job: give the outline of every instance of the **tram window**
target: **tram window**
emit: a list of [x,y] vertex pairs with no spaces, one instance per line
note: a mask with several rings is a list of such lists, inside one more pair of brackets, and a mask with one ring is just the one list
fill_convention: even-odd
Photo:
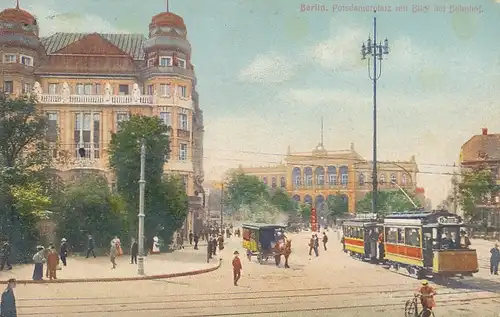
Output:
[[385,229],[386,241],[389,243],[397,243],[397,229],[395,228],[387,228]]
[[404,230],[400,228],[398,230],[397,228],[397,233],[398,239],[397,237],[398,244],[404,244]]
[[432,234],[433,248],[436,249],[437,249],[438,245],[439,241],[438,243],[438,229],[436,228],[432,228]]
[[406,245],[417,247],[420,247],[420,229],[414,228],[406,228],[405,231],[405,239]]

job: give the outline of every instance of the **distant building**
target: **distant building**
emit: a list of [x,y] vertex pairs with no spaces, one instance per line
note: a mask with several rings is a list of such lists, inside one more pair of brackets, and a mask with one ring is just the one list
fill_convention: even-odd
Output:
[[499,172],[500,162],[500,134],[489,134],[487,128],[483,128],[482,133],[471,137],[471,138],[462,145],[460,155],[460,166],[463,168],[471,168],[485,166],[491,169],[493,176],[498,182],[500,178]]
[[[310,152],[292,152],[289,147],[283,163],[274,166],[256,167],[246,167],[240,166],[238,170],[250,175],[255,175],[272,188],[280,188],[289,194],[294,200],[315,206],[318,211],[324,210],[326,201],[328,197],[339,193],[348,204],[349,212],[356,212],[356,202],[364,198],[366,194],[372,190],[372,162],[364,159],[356,151],[352,142],[350,149],[338,151],[326,151],[322,141]],[[399,190],[394,182],[411,193],[415,193],[418,168],[414,155],[407,161],[378,162],[378,170],[379,190]]]

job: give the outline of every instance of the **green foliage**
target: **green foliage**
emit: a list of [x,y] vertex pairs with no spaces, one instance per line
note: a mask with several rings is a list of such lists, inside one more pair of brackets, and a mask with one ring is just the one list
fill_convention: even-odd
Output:
[[310,221],[312,207],[308,204],[301,203],[297,203],[297,210],[298,214],[302,217],[303,221],[307,221],[306,222]]
[[340,193],[336,193],[338,194],[332,196],[328,196],[326,203],[329,214],[333,217],[338,217],[346,213],[348,213],[348,202],[343,199]]
[[499,190],[495,183],[490,169],[483,167],[478,167],[478,168],[467,170],[463,170],[461,174],[461,178],[458,182],[458,200],[463,210],[466,217],[473,222],[482,219],[482,211],[475,205],[480,204],[485,204],[489,197],[490,197]]
[[275,206],[281,211],[287,214],[292,214],[296,213],[297,207],[296,202],[287,195],[284,191],[280,190],[276,190],[271,196],[270,199],[270,203]]
[[185,188],[180,180],[172,176],[164,177],[164,166],[170,151],[170,141],[168,135],[170,128],[163,124],[158,117],[132,116],[130,120],[120,123],[120,131],[113,135],[109,146],[110,165],[114,171],[117,179],[117,188],[125,201],[130,234],[136,237],[138,225],[139,193],[140,165],[140,156],[141,140],[143,140],[146,147],[145,174],[146,181],[145,192],[145,234],[148,239],[157,234],[169,245],[174,231],[181,227],[187,214],[188,206]]
[[[377,212],[380,213],[401,212],[403,211],[416,209],[414,206],[402,192],[398,190],[399,191],[379,191],[377,197]],[[372,193],[368,192],[362,200],[358,201],[356,205],[356,209],[357,213],[364,213],[372,211]],[[419,201],[413,198],[415,197],[409,193],[408,194],[415,203],[419,208]]]
[[13,254],[13,260],[20,262],[28,261],[31,257],[38,238],[38,233],[36,227],[41,212],[49,203],[47,182],[48,170],[52,162],[51,155],[51,150],[45,138],[45,132],[47,128],[47,120],[45,114],[37,110],[37,105],[34,97],[23,96],[11,99],[7,94],[0,93],[0,198],[0,234],[11,243]]
[[117,194],[111,192],[105,177],[98,174],[82,174],[77,181],[69,185],[66,189],[64,195],[64,200],[56,211],[55,217],[58,222],[58,235],[67,239],[74,251],[80,252],[86,249],[87,238],[88,234],[92,234],[97,248],[103,247],[107,248],[111,240],[114,236],[118,236],[122,237],[126,236],[126,216],[121,208],[124,204],[122,198]]
[[238,211],[243,205],[250,205],[256,201],[260,201],[263,197],[266,201],[269,197],[268,187],[257,177],[239,172],[234,172],[231,176],[226,188],[227,190],[225,204],[231,207],[233,211]]

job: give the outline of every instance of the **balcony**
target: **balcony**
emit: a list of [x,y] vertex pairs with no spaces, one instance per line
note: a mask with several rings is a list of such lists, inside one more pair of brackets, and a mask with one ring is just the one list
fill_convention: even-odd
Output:
[[38,101],[43,104],[64,104],[87,105],[117,105],[121,106],[132,105],[140,105],[147,106],[158,105],[171,106],[175,105],[187,109],[193,109],[192,100],[191,96],[182,96],[176,91],[167,95],[160,96],[157,91],[152,95],[141,95],[138,84],[134,84],[131,95],[117,95],[111,94],[112,91],[110,83],[104,85],[104,93],[95,95],[87,94],[70,94],[70,89],[68,84],[64,82],[60,93],[54,94],[48,94],[43,92],[40,83],[36,82],[33,88],[33,92],[37,97]]

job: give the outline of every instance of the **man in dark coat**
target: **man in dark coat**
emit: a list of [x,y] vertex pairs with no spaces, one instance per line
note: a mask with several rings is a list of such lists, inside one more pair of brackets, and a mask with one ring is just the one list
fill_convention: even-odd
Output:
[[192,231],[190,231],[189,234],[188,238],[189,240],[189,244],[191,245],[193,244],[193,240],[194,236]]
[[218,241],[217,236],[214,235],[211,242],[212,242],[212,254],[215,255],[216,255],[217,245],[218,247]]
[[131,264],[137,264],[138,248],[138,244],[136,240],[134,239],[133,239],[131,247]]
[[2,293],[1,297],[0,316],[3,317],[17,317],[17,312],[14,292],[13,291],[16,285],[16,280],[14,279],[9,279],[8,281],[8,285],[4,292]]
[[96,257],[94,250],[95,248],[95,243],[92,236],[90,234],[88,237],[88,247],[86,257],[87,259],[92,252],[92,254],[94,257],[95,259]]
[[209,261],[212,257],[212,252],[213,254],[212,249],[213,245],[211,241],[208,241],[207,246],[207,263],[209,263]]
[[194,249],[197,250],[198,250],[199,236],[198,234],[194,234],[194,238],[193,236],[194,242]]
[[64,266],[67,266],[67,261],[68,249],[67,242],[65,238],[64,237],[61,241],[60,249],[60,253],[59,255],[62,262]]
[[6,241],[3,245],[1,250],[0,251],[0,271],[4,269],[5,266],[7,266],[7,270],[9,270],[13,268],[9,262],[9,259],[11,251],[10,244],[7,242]]

